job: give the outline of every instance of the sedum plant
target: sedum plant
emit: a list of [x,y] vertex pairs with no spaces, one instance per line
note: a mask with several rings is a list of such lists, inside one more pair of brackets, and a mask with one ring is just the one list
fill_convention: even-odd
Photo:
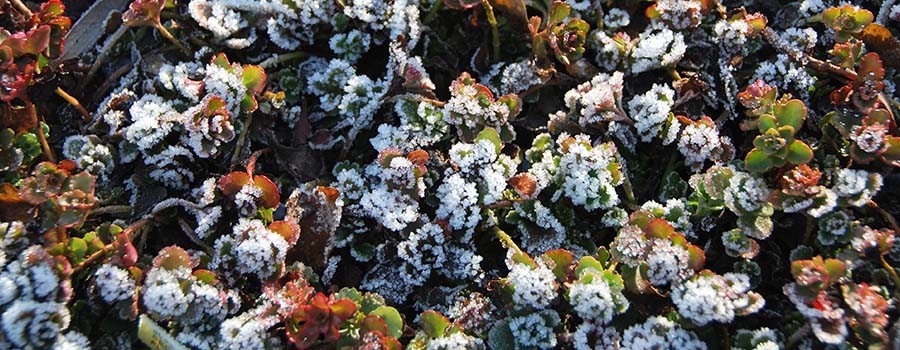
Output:
[[751,172],[762,173],[774,168],[780,168],[788,164],[800,165],[810,162],[813,157],[813,152],[809,145],[795,137],[803,125],[808,113],[807,107],[801,100],[793,99],[788,95],[777,98],[777,88],[769,86],[759,79],[738,95],[741,104],[748,109],[748,117],[755,119],[741,124],[743,130],[757,129],[762,134],[753,139],[754,148],[747,154],[744,160],[746,168]]

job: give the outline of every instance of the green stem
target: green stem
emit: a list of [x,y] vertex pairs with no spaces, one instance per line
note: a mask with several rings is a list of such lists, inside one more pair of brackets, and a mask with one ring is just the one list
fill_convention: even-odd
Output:
[[494,14],[492,5],[491,5],[489,0],[482,0],[483,5],[486,11],[488,21],[491,26],[493,50],[492,61],[499,61],[500,51],[500,46],[498,26],[496,18]]
[[623,172],[623,190],[625,191],[626,199],[626,204],[630,209],[634,210],[638,208],[633,191],[633,188],[628,174]]
[[266,69],[273,67],[278,66],[284,63],[298,59],[304,58],[308,56],[308,53],[301,51],[297,51],[299,52],[294,52],[285,54],[275,55],[274,57],[267,59],[259,64],[259,66]]
[[168,40],[178,47],[185,55],[190,57],[190,51],[176,38],[165,28],[165,26],[158,22],[155,26],[160,33]]
[[251,125],[253,118],[253,114],[249,114],[246,121],[244,128],[242,129],[237,142],[235,148],[231,161],[232,164],[235,164],[240,158],[241,151],[246,138],[246,136]]
[[879,257],[882,265],[888,272],[892,280],[895,285],[895,295],[900,294],[900,275],[896,271],[886,260],[883,255]]
[[423,23],[428,24],[432,22],[435,18],[438,12],[443,6],[443,0],[434,0],[434,2],[429,9],[429,10],[426,16],[423,21]]
[[492,230],[497,237],[500,241],[502,245],[508,249],[512,249],[518,254],[522,254],[523,252],[508,234],[497,226],[492,226]]

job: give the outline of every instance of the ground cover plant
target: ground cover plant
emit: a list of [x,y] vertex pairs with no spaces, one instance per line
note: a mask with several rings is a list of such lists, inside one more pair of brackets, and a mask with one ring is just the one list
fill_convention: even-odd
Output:
[[0,349],[422,349],[900,349],[900,242],[895,242],[900,212],[900,136],[895,115],[900,111],[900,4],[894,1],[580,0],[155,0],[42,1],[0,0]]

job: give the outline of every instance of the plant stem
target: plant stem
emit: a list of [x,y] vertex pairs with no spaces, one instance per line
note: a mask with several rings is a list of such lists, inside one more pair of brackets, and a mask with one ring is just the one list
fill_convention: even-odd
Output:
[[638,208],[633,191],[633,188],[629,177],[627,173],[623,171],[623,190],[625,191],[626,199],[626,204],[630,209],[634,210]]
[[190,57],[190,51],[177,39],[165,28],[165,26],[160,23],[156,23],[158,24],[154,25],[163,36],[179,48],[186,56]]
[[828,62],[819,60],[791,47],[773,30],[767,27],[761,34],[775,49],[788,55],[793,60],[812,69],[822,72],[831,73],[849,81],[855,81],[858,75],[852,70],[842,68]]
[[245,167],[247,174],[252,178],[255,171],[257,161],[260,156],[267,153],[272,149],[269,148],[265,148],[255,151],[251,154]]
[[502,245],[508,249],[512,249],[518,254],[522,254],[523,252],[508,234],[496,225],[492,227],[492,230],[497,237],[500,241]]
[[492,5],[491,5],[489,0],[482,0],[483,5],[486,11],[488,21],[491,26],[492,38],[492,49],[493,47],[492,61],[499,61],[500,51],[500,46],[498,26],[496,18],[494,14]]
[[103,207],[90,211],[89,216],[95,216],[111,214],[113,215],[117,214],[132,213],[134,209],[130,206],[126,205],[114,205],[110,206]]
[[882,217],[888,224],[894,232],[894,234],[900,234],[900,227],[897,222],[895,218],[888,212],[880,207],[877,203],[872,200],[867,201],[867,206],[879,212]]
[[90,114],[76,98],[64,91],[61,87],[57,86],[55,91],[57,95],[58,95],[66,101],[71,105],[81,114],[83,118],[85,123],[90,123],[92,119]]
[[10,1],[15,8],[25,16],[29,18],[29,19],[34,16],[31,10],[19,0],[10,0]]
[[795,347],[802,339],[808,335],[811,329],[810,325],[807,323],[802,327],[796,330],[788,339],[786,343],[786,349],[790,349]]
[[212,256],[214,252],[212,248],[206,244],[198,237],[194,231],[190,226],[183,218],[179,218],[178,221],[179,224],[186,236],[194,243],[201,247],[208,255]]
[[882,265],[888,272],[892,280],[895,285],[895,295],[900,293],[900,275],[896,271],[886,260],[882,254],[880,257],[880,261]]
[[93,77],[105,61],[115,43],[124,35],[128,28],[127,26],[123,24],[113,33],[108,37],[87,74],[83,79],[79,88],[83,89],[86,85]]
[[36,126],[38,139],[42,147],[43,153],[47,160],[53,163],[57,162],[55,155],[47,140],[46,136],[43,131],[40,120],[39,120],[35,106],[29,102],[26,106],[27,109],[32,118],[33,122]]
[[[71,273],[74,274],[83,269],[87,266],[98,260],[109,252],[117,248],[119,240],[117,239],[112,242],[104,246],[101,250],[94,253],[78,264],[73,267]],[[126,234],[131,241],[135,232],[144,226],[150,223],[150,219],[146,218],[137,221],[128,226],[122,233]]]
[[235,146],[235,149],[231,161],[232,164],[236,163],[240,158],[241,151],[246,138],[246,136],[251,125],[253,119],[253,115],[252,113],[248,115],[246,122]]
[[436,16],[438,12],[443,6],[443,1],[441,0],[435,0],[431,7],[430,7],[428,12],[426,16],[423,21],[423,23],[428,24],[432,22]]
[[277,54],[271,58],[267,59],[259,64],[260,67],[266,69],[273,67],[278,66],[286,62],[307,57],[308,53],[301,51],[294,52],[285,54]]

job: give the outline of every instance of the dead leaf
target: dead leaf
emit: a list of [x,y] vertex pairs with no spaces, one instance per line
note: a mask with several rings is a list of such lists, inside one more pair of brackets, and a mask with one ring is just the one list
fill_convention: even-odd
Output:
[[866,47],[878,52],[886,66],[900,68],[900,40],[893,36],[890,30],[883,26],[876,23],[871,23],[863,31],[855,36],[860,39],[866,44]]
[[18,191],[14,186],[8,183],[3,183],[0,187],[0,218],[4,221],[21,221],[26,222],[33,219],[29,212],[32,206],[19,196]]
[[70,29],[66,37],[64,52],[60,59],[65,60],[76,58],[82,54],[93,49],[106,32],[106,26],[104,25],[109,17],[115,13],[119,13],[126,8],[130,0],[99,0],[86,10]]
[[342,206],[339,200],[339,192],[336,188],[318,186],[310,182],[292,192],[286,204],[286,214],[285,219],[297,222],[300,226],[300,235],[296,245],[288,252],[288,261],[300,261],[318,270],[324,269],[334,245],[334,236],[340,222],[342,214]]
[[306,143],[297,147],[289,147],[277,146],[275,149],[276,158],[280,168],[284,169],[299,183],[303,183],[317,178],[322,172],[325,167],[321,158],[321,153],[314,150]]
[[508,20],[515,30],[526,36],[529,32],[527,24],[527,9],[524,0],[491,0],[492,6],[504,14],[504,17]]

